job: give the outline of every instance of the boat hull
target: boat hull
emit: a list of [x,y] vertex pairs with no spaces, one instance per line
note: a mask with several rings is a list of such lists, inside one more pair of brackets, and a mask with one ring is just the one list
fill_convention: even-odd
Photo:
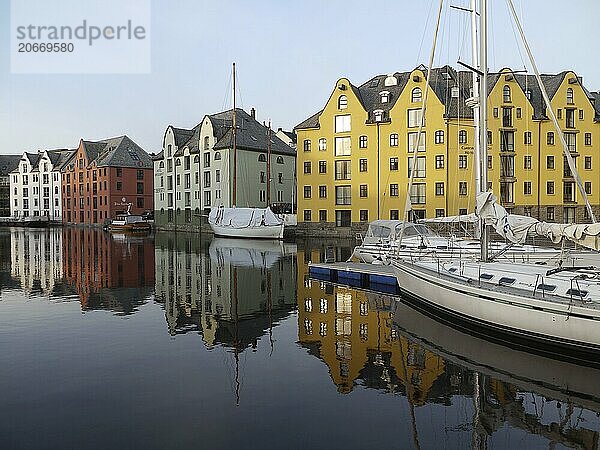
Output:
[[111,224],[108,229],[112,232],[133,233],[137,232],[141,233],[151,231],[151,225],[146,223],[144,224],[137,224],[115,225]]
[[571,361],[584,362],[600,367],[600,311],[535,299],[504,292],[493,292],[478,286],[476,281],[471,284],[437,277],[430,272],[408,262],[394,262],[393,266],[400,290],[415,307],[452,326],[473,334],[516,348],[533,350],[538,353]]
[[223,226],[215,224],[209,224],[215,236],[237,238],[268,239],[283,239],[284,224],[270,226],[266,225],[255,227],[249,227],[237,228],[229,226]]

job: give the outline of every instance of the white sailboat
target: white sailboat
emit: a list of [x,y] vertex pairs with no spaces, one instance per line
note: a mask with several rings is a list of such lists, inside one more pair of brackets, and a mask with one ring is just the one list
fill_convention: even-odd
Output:
[[[208,219],[208,223],[216,236],[242,238],[267,239],[283,239],[284,227],[284,221],[272,212],[267,203],[267,208],[237,207],[237,144],[236,137],[237,133],[236,112],[235,63],[233,63],[233,76],[232,80],[233,90],[233,119],[232,123],[233,161],[232,207],[219,206],[211,208]],[[270,169],[270,153],[271,139],[269,126],[269,134],[267,141],[269,152],[267,159],[267,168]],[[267,187],[268,197],[270,200],[270,173],[267,173]]]
[[[468,330],[475,330],[520,347],[526,346],[545,351],[550,355],[560,354],[562,358],[584,361],[588,364],[600,364],[600,273],[597,268],[555,265],[517,264],[495,262],[489,252],[486,224],[482,219],[481,260],[456,258],[443,260],[435,257],[397,260],[392,263],[401,291],[412,299],[420,308],[453,325]],[[479,109],[479,161],[487,161],[487,0],[480,0],[480,64]],[[496,230],[505,230],[508,237],[522,238],[523,227],[510,228],[511,222],[493,202],[487,190],[486,170],[481,170],[479,181],[478,213],[480,217],[497,225]],[[523,39],[550,115],[557,126],[557,122],[513,6],[512,0],[508,0],[512,15]],[[588,233],[563,233],[562,238],[571,238],[585,244],[598,226],[592,226]],[[577,179],[576,171],[565,142],[562,143],[566,156]],[[439,0],[438,25],[441,14],[443,0]],[[475,0],[471,0],[472,15],[475,15]],[[557,134],[564,140],[561,129],[557,127]],[[531,223],[524,228],[526,232],[531,230]],[[567,229],[559,225],[556,229]],[[590,216],[595,220],[590,208]]]

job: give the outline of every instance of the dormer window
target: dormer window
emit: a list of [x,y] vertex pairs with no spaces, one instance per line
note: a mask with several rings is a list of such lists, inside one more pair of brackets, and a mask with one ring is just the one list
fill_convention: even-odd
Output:
[[341,95],[338,100],[338,109],[343,110],[347,108],[348,103],[347,96],[345,95]]
[[421,88],[417,87],[412,90],[411,99],[411,100],[413,103],[422,101],[422,92]]
[[380,97],[381,103],[388,103],[390,98],[390,94],[389,91],[383,91],[379,93]]
[[503,89],[503,101],[506,102],[511,102],[511,91],[510,86],[506,85],[505,85]]
[[458,98],[459,96],[459,88],[456,86],[455,86],[451,88],[451,97],[454,98]]
[[566,95],[567,104],[574,104],[574,98],[573,89],[568,87]]
[[383,119],[383,110],[375,110],[374,112],[373,110],[374,118],[375,122],[381,122]]
[[532,98],[532,93],[531,89],[526,89],[525,94],[528,100],[531,100]]

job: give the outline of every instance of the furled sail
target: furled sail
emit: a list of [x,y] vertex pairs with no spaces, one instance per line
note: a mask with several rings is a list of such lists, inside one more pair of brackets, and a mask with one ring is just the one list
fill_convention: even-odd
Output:
[[584,247],[600,251],[600,223],[588,224],[562,224],[542,222],[527,216],[508,214],[505,208],[497,203],[497,199],[491,191],[478,194],[477,199],[476,215],[485,221],[486,225],[491,225],[499,235],[513,243],[524,243],[528,236],[539,236],[547,238],[556,243],[560,243],[564,238]]

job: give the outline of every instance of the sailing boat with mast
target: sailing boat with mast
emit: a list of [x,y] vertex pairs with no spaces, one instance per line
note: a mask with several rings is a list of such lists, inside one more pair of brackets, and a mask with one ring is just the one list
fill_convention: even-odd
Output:
[[[413,301],[415,306],[440,320],[467,331],[519,347],[560,358],[600,366],[600,273],[597,268],[555,265],[518,264],[495,262],[489,250],[487,223],[493,223],[497,231],[504,231],[507,237],[516,240],[536,227],[534,219],[527,223],[511,221],[504,208],[496,204],[492,192],[487,192],[487,176],[484,163],[487,159],[487,80],[487,0],[480,0],[479,22],[480,28],[479,69],[475,60],[473,69],[479,74],[479,97],[476,112],[479,116],[479,159],[481,166],[477,183],[479,193],[477,212],[480,219],[481,241],[481,260],[453,258],[444,260],[434,257],[419,259],[400,259],[392,263],[401,291]],[[508,0],[512,16],[526,47],[549,113],[556,127],[557,122],[511,0]],[[563,233],[562,237],[568,237],[581,242],[596,241],[594,234],[597,226],[593,224],[582,228],[580,233]],[[572,172],[576,171],[561,131],[557,126]],[[440,0],[438,15],[438,27],[444,1]],[[553,226],[541,224],[542,231]],[[473,0],[471,14],[476,14]],[[436,43],[434,38],[432,60]],[[567,227],[556,226],[560,231]]]
[[[223,237],[274,239],[283,239],[284,223],[269,207],[270,195],[270,174],[267,174],[267,208],[245,207],[237,207],[238,179],[237,142],[237,133],[236,84],[235,63],[233,63],[232,75],[233,97],[232,126],[232,146],[233,172],[231,197],[232,201],[231,208],[223,205],[211,208],[208,221],[215,235]],[[270,125],[266,138],[268,150],[267,167],[270,171],[271,145]]]

